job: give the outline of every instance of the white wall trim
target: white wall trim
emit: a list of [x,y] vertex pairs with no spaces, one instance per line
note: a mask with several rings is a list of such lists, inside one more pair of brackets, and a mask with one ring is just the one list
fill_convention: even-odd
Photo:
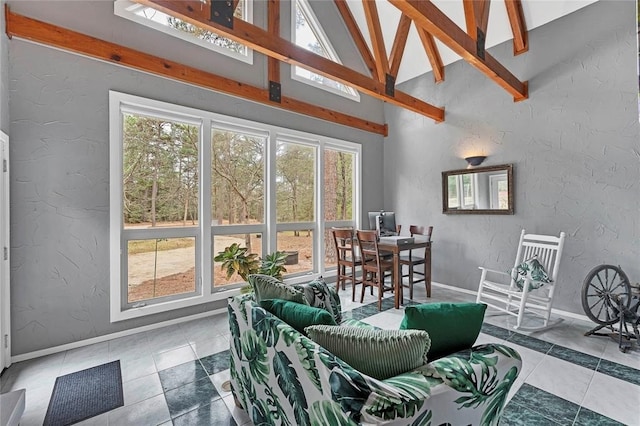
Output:
[[[550,309],[554,314],[583,321],[592,322],[587,316],[566,311],[554,308]],[[476,296],[477,292],[472,290],[457,287],[450,285],[440,283],[432,282],[433,286],[445,288],[450,290]]]
[[60,352],[110,340],[164,327],[224,313],[227,313],[227,308],[225,307],[207,312],[192,315],[180,318],[164,321],[144,326],[125,330],[118,332],[95,337],[74,342],[49,348],[18,355],[10,357],[12,362],[18,362],[49,355]]

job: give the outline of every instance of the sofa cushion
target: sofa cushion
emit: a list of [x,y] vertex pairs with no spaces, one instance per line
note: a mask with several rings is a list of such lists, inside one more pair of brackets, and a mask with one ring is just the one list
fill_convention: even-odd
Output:
[[394,330],[372,329],[359,327],[316,325],[305,328],[309,337],[314,341],[361,373],[377,379],[383,380],[414,369],[426,364],[426,354],[429,348],[430,341],[427,333],[419,330]]
[[254,289],[256,302],[259,303],[263,300],[272,299],[278,299],[289,300],[298,303],[308,305],[308,303],[303,292],[288,285],[271,276],[259,274],[253,274],[248,277],[249,282]]
[[269,299],[260,301],[260,306],[278,317],[298,331],[306,335],[304,328],[312,325],[337,325],[332,315],[324,309],[281,299]]
[[537,255],[518,265],[511,270],[511,276],[519,290],[523,290],[526,277],[530,280],[529,285],[529,291],[542,287],[546,283],[552,282],[544,268],[537,259]]
[[400,326],[400,330],[423,330],[429,333],[431,341],[431,347],[428,354],[430,360],[434,360],[461,350],[471,348],[478,336],[481,328],[486,308],[486,304],[474,303],[426,303],[419,305],[405,307],[404,317]]
[[335,290],[328,286],[322,277],[320,277],[312,281],[304,284],[293,284],[292,287],[303,292],[309,304],[314,307],[323,308],[333,315],[336,323],[340,324],[342,320],[341,311],[341,305],[339,296]]

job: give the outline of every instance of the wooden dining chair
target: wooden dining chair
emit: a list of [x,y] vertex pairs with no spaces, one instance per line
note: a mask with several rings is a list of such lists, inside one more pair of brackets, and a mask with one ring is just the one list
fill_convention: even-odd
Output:
[[[382,303],[382,299],[384,292],[389,290],[393,291],[393,261],[383,259],[378,248],[377,231],[368,231],[358,230],[356,233],[362,259],[362,268],[363,272],[362,281],[362,287],[360,303],[364,300],[365,287],[370,287],[372,295],[374,287],[378,289],[378,309],[381,310]],[[385,276],[391,276],[391,282],[390,286],[385,287]]]
[[340,285],[344,291],[346,286],[346,282],[350,280],[352,287],[352,301],[355,301],[355,289],[357,284],[361,283],[361,280],[357,278],[356,272],[356,268],[362,265],[361,257],[356,252],[354,245],[354,231],[350,228],[333,228],[332,232],[335,245],[337,261],[337,270],[336,291],[340,291]]
[[[425,272],[419,270],[414,267],[425,264],[425,256],[421,254],[417,254],[413,250],[409,250],[408,255],[400,256],[399,260],[401,272],[406,265],[408,267],[407,274],[401,273],[402,278],[408,277],[409,297],[412,301],[413,297],[413,284],[421,282],[425,282],[425,286],[427,286]],[[422,226],[411,225],[409,229],[412,238],[417,235],[427,236],[430,241],[433,229],[433,225],[426,228]],[[419,275],[423,277],[416,280],[414,275]]]

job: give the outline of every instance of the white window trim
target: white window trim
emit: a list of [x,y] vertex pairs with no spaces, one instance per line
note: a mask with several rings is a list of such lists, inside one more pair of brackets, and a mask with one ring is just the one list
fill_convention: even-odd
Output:
[[[336,52],[323,29],[318,23],[318,19],[306,0],[301,0],[301,6],[308,17],[316,23],[315,27],[318,32],[314,31],[319,41],[327,51],[329,59],[337,63],[342,64]],[[313,80],[297,75],[296,70],[298,66],[290,65],[291,75],[291,79],[320,89],[340,96],[356,102],[360,102],[360,94],[354,87],[349,87],[354,91],[354,95],[347,93],[333,87],[327,86]],[[296,0],[291,0],[291,39],[295,45],[296,5]]]
[[[225,299],[239,293],[240,285],[214,289],[212,285],[211,251],[214,236],[237,233],[258,232],[263,234],[263,253],[274,251],[276,247],[276,235],[280,230],[312,229],[314,233],[314,271],[287,277],[286,281],[292,283],[304,282],[322,275],[328,277],[335,275],[335,268],[325,269],[323,235],[328,226],[359,226],[361,211],[361,188],[362,148],[360,144],[233,117],[113,91],[109,91],[110,160],[110,305],[111,323]],[[196,264],[200,265],[200,284],[195,284],[199,294],[138,307],[125,307],[122,302],[123,298],[122,280],[127,271],[122,268],[123,257],[121,251],[125,234],[137,236],[138,230],[124,230],[122,220],[122,112],[146,112],[152,115],[201,125],[200,204],[199,209],[200,219],[197,227],[171,229],[172,233],[195,235],[199,242],[196,246]],[[211,226],[210,177],[205,165],[211,163],[211,128],[224,128],[267,137],[265,157],[265,200],[275,200],[275,148],[277,140],[307,145],[316,147],[316,218],[314,222],[276,223],[275,202],[265,206],[265,223],[254,225],[233,225]],[[353,220],[324,222],[324,195],[321,184],[324,180],[324,148],[351,153],[357,157],[353,167]]]
[[[241,54],[197,38],[178,30],[140,16],[131,11],[131,8],[138,6],[145,7],[130,0],[116,0],[114,3],[114,14],[121,17],[172,36],[215,52],[249,64],[253,64],[253,50],[247,47],[247,55]],[[253,23],[253,0],[246,0],[246,13],[245,22]]]

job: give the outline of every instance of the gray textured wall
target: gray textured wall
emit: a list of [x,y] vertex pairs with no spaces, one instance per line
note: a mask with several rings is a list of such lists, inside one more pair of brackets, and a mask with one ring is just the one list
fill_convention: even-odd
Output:
[[[381,193],[382,137],[260,105],[101,62],[14,39],[9,44],[11,158],[11,257],[12,351],[16,355],[222,307],[226,301],[111,324],[109,318],[109,166],[108,91],[113,90],[352,141],[363,144],[363,163],[373,166],[363,170],[365,210],[381,204]],[[128,23],[113,21],[110,15],[88,21],[99,16],[93,7],[106,11],[102,2],[57,2],[57,8],[34,2],[17,2],[13,10],[42,19],[43,10],[49,10],[51,22],[72,20],[87,29],[114,38],[127,39]],[[373,121],[382,122],[382,105],[369,99],[358,113]],[[141,45],[154,45],[154,33],[140,30],[130,39]],[[353,102],[338,98],[342,110],[353,110]],[[253,71],[261,82],[266,71],[258,66]],[[312,101],[316,91],[311,89],[301,94]],[[103,25],[123,25],[115,29],[104,30]],[[161,37],[164,47],[168,41]]]
[[[530,99],[516,104],[501,87],[463,61],[446,66],[446,81],[436,86],[430,73],[401,85],[402,90],[446,108],[446,122],[437,125],[410,112],[386,106],[385,113],[391,133],[385,143],[385,205],[395,207],[401,223],[434,225],[433,276],[435,281],[476,291],[479,278],[478,265],[505,268],[512,266],[520,229],[525,228],[530,232],[556,234],[565,230],[567,239],[561,270],[557,308],[583,315],[580,299],[582,281],[591,268],[602,263],[620,264],[633,282],[640,281],[640,237],[638,216],[640,211],[640,126],[638,122],[638,88],[635,1],[601,1],[542,27],[529,32],[530,52],[514,58],[510,42],[490,49],[491,54],[522,80],[529,80]],[[515,172],[515,216],[443,215],[441,211],[441,171],[466,167],[463,157],[473,154],[489,156],[484,165],[513,163]]]

